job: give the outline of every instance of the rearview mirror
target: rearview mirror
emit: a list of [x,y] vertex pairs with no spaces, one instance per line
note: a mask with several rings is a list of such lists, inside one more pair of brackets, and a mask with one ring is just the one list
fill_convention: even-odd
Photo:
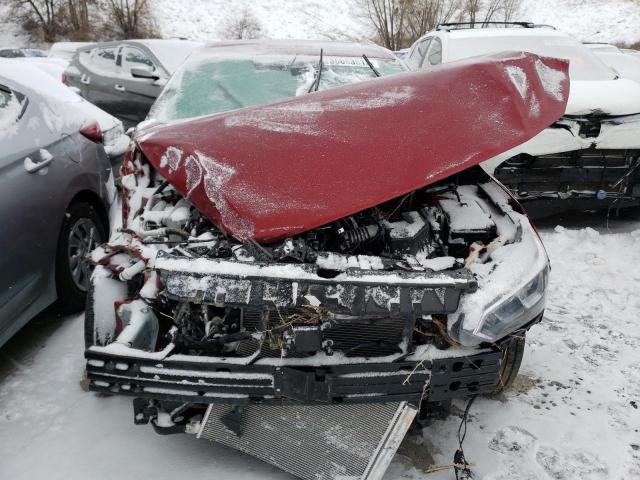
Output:
[[157,80],[160,78],[158,74],[153,73],[153,72],[143,68],[142,68],[135,67],[130,70],[131,75],[135,78],[139,78]]

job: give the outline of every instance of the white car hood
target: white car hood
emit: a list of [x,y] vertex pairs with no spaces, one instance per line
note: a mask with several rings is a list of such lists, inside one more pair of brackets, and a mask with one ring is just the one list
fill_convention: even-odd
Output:
[[640,113],[640,83],[625,77],[613,80],[597,81],[581,81],[575,80],[571,81],[569,98],[566,110],[566,115],[585,115],[593,113],[600,113],[611,116],[636,114]]

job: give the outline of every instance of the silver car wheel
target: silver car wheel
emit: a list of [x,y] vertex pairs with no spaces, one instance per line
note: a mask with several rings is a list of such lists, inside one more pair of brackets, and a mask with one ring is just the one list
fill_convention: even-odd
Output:
[[68,258],[71,276],[76,287],[83,292],[88,291],[92,267],[89,256],[90,252],[102,241],[98,228],[91,219],[81,218],[74,223],[69,232],[68,245]]

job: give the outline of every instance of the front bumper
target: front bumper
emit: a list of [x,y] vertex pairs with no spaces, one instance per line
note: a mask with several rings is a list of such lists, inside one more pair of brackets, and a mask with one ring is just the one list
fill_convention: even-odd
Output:
[[94,351],[90,348],[85,353],[90,390],[102,393],[127,395],[139,398],[186,403],[207,404],[221,403],[234,405],[273,404],[379,403],[405,401],[418,405],[422,400],[439,401],[457,397],[493,392],[498,384],[501,365],[502,351],[498,348],[485,350],[474,355],[457,356],[421,361],[405,361],[382,363],[355,363],[315,367],[264,365],[237,365],[202,361],[161,360],[120,356]]
[[599,121],[599,131],[585,133],[584,122],[571,118],[563,118],[556,124],[546,129],[530,140],[481,164],[484,170],[493,175],[496,169],[507,160],[521,154],[526,154],[534,157],[558,153],[585,150],[593,148],[600,150],[627,150],[640,149],[640,115],[630,115],[621,117],[613,117]]

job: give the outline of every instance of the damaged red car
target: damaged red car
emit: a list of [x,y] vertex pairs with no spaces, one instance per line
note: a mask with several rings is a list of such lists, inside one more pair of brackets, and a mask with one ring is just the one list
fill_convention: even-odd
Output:
[[[160,433],[186,432],[245,451],[302,478],[380,478],[411,423],[422,421],[453,398],[500,391],[514,379],[523,353],[526,331],[542,318],[549,267],[546,252],[530,221],[508,192],[478,164],[532,138],[564,114],[569,88],[566,61],[522,53],[508,53],[455,62],[429,72],[407,73],[389,51],[377,47],[337,43],[239,42],[213,45],[193,55],[171,80],[150,113],[151,119],[138,129],[122,170],[123,227],[92,255],[96,263],[86,316],[87,374],[91,391],[132,396],[136,424],[150,423]],[[534,66],[541,61],[563,78],[554,92],[547,91]],[[539,101],[535,109],[522,98],[510,72],[521,71]]]

